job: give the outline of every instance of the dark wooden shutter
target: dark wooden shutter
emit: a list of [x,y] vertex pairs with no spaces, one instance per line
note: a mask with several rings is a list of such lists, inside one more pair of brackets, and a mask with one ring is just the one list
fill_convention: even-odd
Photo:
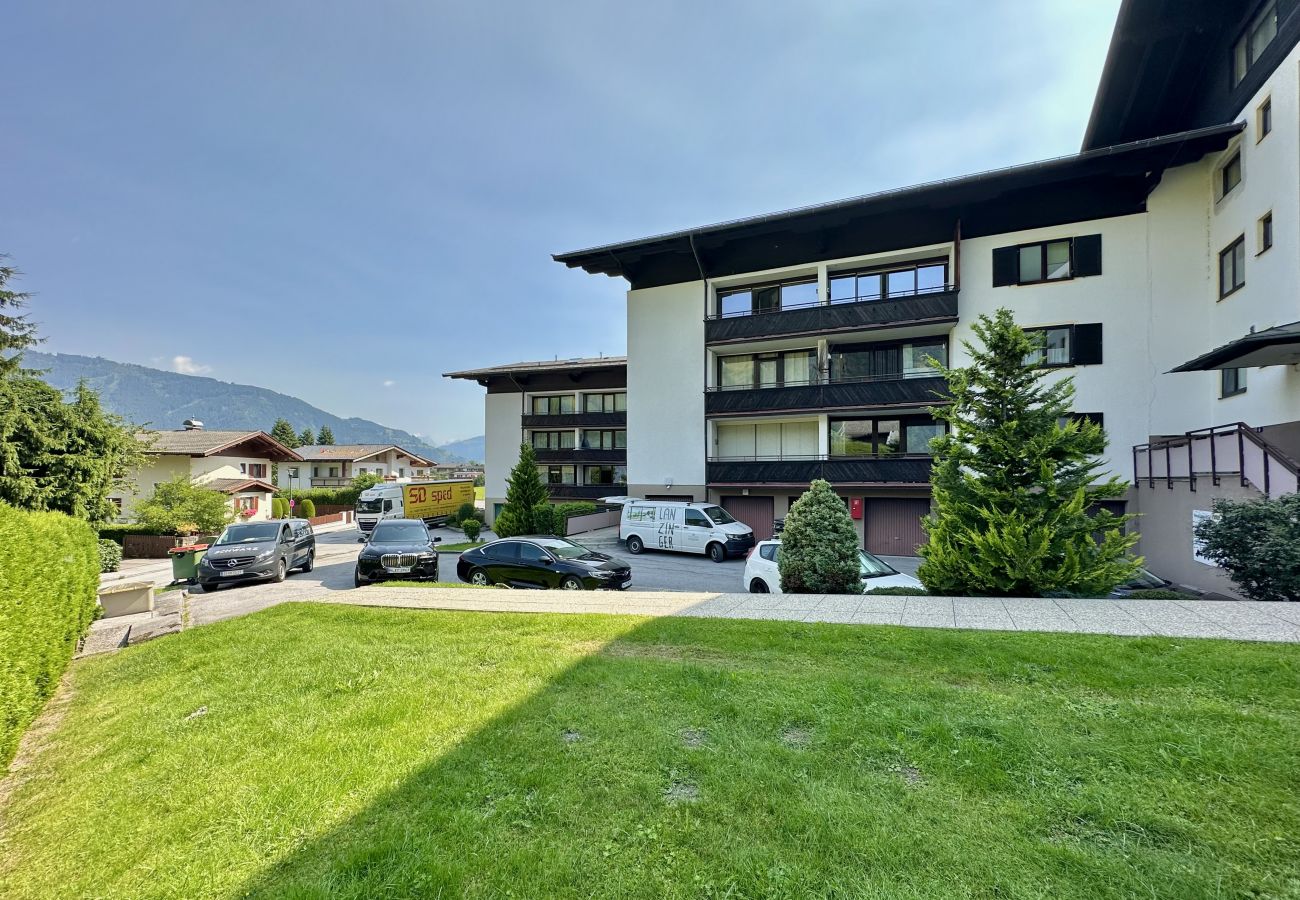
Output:
[[1102,275],[1102,236],[1098,234],[1074,237],[1074,273],[1076,277]]
[[1102,334],[1102,324],[1098,323],[1075,325],[1072,337],[1072,362],[1077,365],[1094,365],[1103,363]]
[[1013,285],[1018,284],[1019,255],[1017,246],[993,249],[993,287]]

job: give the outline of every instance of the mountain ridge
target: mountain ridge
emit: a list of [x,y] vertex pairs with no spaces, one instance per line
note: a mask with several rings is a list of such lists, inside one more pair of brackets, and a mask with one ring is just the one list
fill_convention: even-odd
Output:
[[42,378],[62,391],[72,390],[82,378],[95,390],[106,408],[135,424],[160,429],[179,428],[185,419],[196,418],[212,429],[269,431],[277,418],[286,418],[296,429],[330,427],[337,443],[380,443],[395,444],[441,462],[482,461],[482,456],[474,457],[451,448],[474,449],[484,438],[478,436],[436,447],[404,430],[390,427],[359,417],[340,417],[314,406],[301,399],[266,388],[223,381],[209,377],[176,373],[131,363],[75,354],[28,351],[23,353],[23,367],[43,371]]

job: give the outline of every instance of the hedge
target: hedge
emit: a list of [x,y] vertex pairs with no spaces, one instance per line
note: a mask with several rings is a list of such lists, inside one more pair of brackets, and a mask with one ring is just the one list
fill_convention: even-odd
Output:
[[354,506],[360,491],[351,487],[342,488],[316,488],[288,491],[278,491],[274,496],[287,499],[292,498],[300,503],[306,499],[310,499],[317,505],[331,505]]
[[[0,503],[0,771],[12,760],[21,735],[53,692],[96,611],[100,556],[94,529],[82,521],[59,513],[22,511]],[[39,566],[32,565],[32,560],[42,560]]]
[[297,505],[296,512],[296,517],[310,519],[316,515],[315,504],[311,498],[305,498]]
[[112,541],[121,546],[126,535],[174,535],[174,531],[169,531],[165,529],[154,528],[133,524],[106,524],[98,527],[98,538]]

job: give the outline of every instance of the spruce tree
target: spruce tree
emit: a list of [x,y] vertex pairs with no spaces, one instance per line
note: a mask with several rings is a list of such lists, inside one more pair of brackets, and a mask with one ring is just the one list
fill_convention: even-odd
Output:
[[285,419],[279,418],[275,422],[270,432],[271,437],[283,445],[291,449],[295,449],[300,445],[298,435],[294,430],[291,424]]
[[929,590],[945,595],[1036,596],[1047,594],[1103,594],[1130,576],[1140,562],[1128,554],[1138,537],[1124,534],[1124,523],[1133,517],[1092,510],[1095,502],[1124,496],[1128,483],[1102,473],[1100,456],[1108,443],[1101,425],[1071,417],[1074,389],[1072,377],[1050,378],[1040,363],[1044,339],[1020,330],[1008,309],[999,309],[993,317],[981,316],[972,328],[980,344],[962,343],[973,363],[957,370],[931,363],[945,378],[953,402],[930,412],[949,426],[947,434],[932,441],[934,509],[924,524],[930,540],[920,551],[923,561],[917,574]]
[[335,439],[331,429],[327,424],[321,427],[317,436],[317,443],[320,445],[335,445]]
[[[508,479],[505,503],[494,521],[493,531],[499,537],[506,537],[537,533],[539,519],[546,518],[547,522],[541,524],[549,531],[549,497],[549,493],[541,478],[533,447],[525,441],[520,447],[519,460],[512,469]],[[546,507],[544,514],[538,510],[539,505]]]
[[778,560],[782,591],[788,593],[857,594],[862,592],[859,540],[847,507],[827,481],[818,479],[791,507],[785,520]]
[[314,434],[311,428],[307,427],[300,433],[298,438],[299,442],[299,446],[310,446],[316,443]]

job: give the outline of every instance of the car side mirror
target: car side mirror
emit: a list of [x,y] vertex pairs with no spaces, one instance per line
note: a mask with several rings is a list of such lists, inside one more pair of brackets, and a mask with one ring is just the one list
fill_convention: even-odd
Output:
[[442,542],[443,538],[438,536],[434,536],[431,541],[436,544]]
[[365,543],[367,540],[367,538],[363,536],[357,539],[358,544],[359,543]]
[[544,565],[553,565],[553,560],[548,557],[543,557],[540,562]]

